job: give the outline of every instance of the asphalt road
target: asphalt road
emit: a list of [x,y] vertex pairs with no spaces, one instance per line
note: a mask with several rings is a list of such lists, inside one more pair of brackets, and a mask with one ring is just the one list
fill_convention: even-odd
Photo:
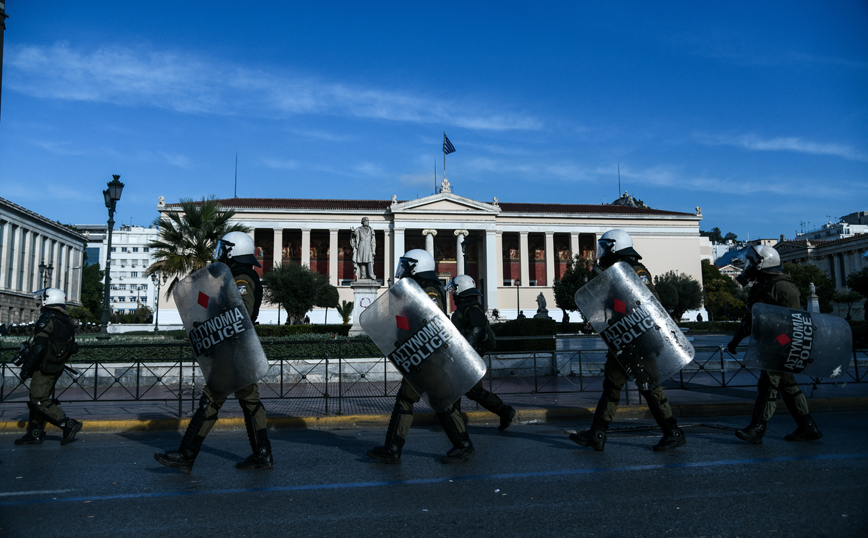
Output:
[[152,458],[153,452],[176,448],[181,435],[162,433],[118,434],[81,434],[76,442],[61,448],[56,429],[42,446],[16,447],[12,435],[0,435],[0,537],[96,536],[414,536],[795,536],[868,537],[868,412],[816,414],[825,437],[813,443],[788,443],[782,439],[795,425],[786,414],[774,417],[764,445],[748,445],[735,438],[730,428],[744,426],[745,417],[687,420],[688,446],[667,454],[650,450],[660,434],[645,421],[627,421],[612,425],[631,429],[612,433],[603,453],[576,446],[566,438],[570,424],[552,423],[515,425],[503,434],[491,426],[470,426],[477,453],[474,461],[445,467],[438,458],[449,447],[444,434],[433,428],[413,428],[400,465],[373,464],[364,455],[365,450],[382,442],[384,430],[282,430],[271,432],[276,461],[274,470],[239,471],[233,465],[250,452],[244,431],[211,433],[191,475],[160,467]]

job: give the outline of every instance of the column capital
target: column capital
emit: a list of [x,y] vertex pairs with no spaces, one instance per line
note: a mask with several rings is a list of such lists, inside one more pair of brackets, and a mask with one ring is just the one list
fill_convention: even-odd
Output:
[[437,234],[437,230],[435,229],[426,229],[422,231],[422,234],[428,236],[426,235],[436,236]]
[[457,229],[452,233],[456,236],[465,236],[469,235],[469,231],[465,229]]

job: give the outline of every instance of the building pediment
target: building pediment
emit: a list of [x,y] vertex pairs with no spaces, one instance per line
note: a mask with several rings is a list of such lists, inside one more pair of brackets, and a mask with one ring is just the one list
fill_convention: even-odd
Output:
[[498,215],[501,210],[499,206],[493,203],[486,203],[459,196],[451,193],[443,192],[414,200],[392,203],[388,211],[394,214],[469,214],[467,213]]

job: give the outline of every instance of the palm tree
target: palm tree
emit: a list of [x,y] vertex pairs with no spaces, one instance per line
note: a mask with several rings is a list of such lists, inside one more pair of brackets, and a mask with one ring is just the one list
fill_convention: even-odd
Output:
[[200,200],[180,199],[181,210],[168,213],[156,221],[160,229],[160,238],[149,243],[149,248],[154,249],[153,255],[156,260],[145,272],[149,275],[156,273],[168,276],[170,280],[166,295],[170,294],[177,283],[186,276],[206,266],[212,261],[217,241],[227,233],[234,231],[248,232],[249,228],[241,224],[229,222],[236,212],[231,209],[223,211],[215,197]]

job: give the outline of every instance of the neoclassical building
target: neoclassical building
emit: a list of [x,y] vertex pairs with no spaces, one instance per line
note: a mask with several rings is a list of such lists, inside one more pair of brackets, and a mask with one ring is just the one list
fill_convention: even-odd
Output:
[[80,305],[83,256],[86,241],[85,237],[69,228],[5,199],[0,198],[0,323],[7,325],[13,323],[27,323],[37,320],[41,304],[34,300],[32,292],[45,287],[56,287],[65,291],[69,304]]
[[[488,311],[498,310],[502,319],[514,318],[522,309],[529,318],[537,311],[537,299],[541,293],[553,318],[560,320],[561,312],[555,305],[552,285],[561,277],[572,254],[594,258],[597,239],[606,231],[618,227],[630,233],[644,262],[655,275],[672,270],[689,275],[701,282],[701,243],[699,233],[700,211],[685,213],[630,206],[545,203],[483,202],[452,194],[446,182],[438,194],[412,200],[359,200],[232,198],[218,201],[224,208],[236,211],[234,221],[249,226],[264,273],[280,263],[300,263],[327,276],[339,290],[342,300],[353,301],[354,272],[350,242],[351,231],[366,217],[376,236],[374,272],[383,292],[390,285],[399,257],[409,249],[426,249],[435,257],[436,269],[444,283],[459,273],[474,277]],[[172,299],[164,297],[161,303],[161,320],[179,320]],[[260,316],[262,323],[276,323],[277,308],[265,304]],[[161,198],[158,209],[162,215],[181,210],[181,204],[165,204]],[[313,323],[322,323],[325,311],[316,310],[310,314]],[[336,313],[330,312],[328,322],[340,322]]]

